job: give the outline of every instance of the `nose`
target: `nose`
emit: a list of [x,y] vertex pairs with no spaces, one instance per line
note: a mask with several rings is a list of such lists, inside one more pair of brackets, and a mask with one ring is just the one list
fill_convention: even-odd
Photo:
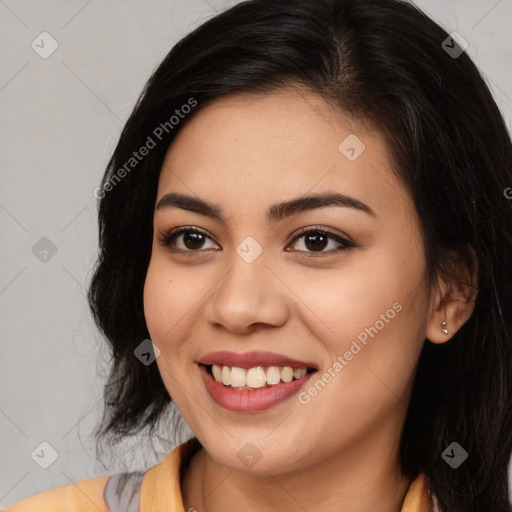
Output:
[[236,253],[233,255],[231,267],[216,286],[207,306],[206,311],[208,324],[220,326],[236,334],[246,334],[264,326],[269,327],[279,327],[285,323],[289,314],[289,301],[286,293],[287,289],[276,276],[276,272],[269,267],[263,252],[254,262],[248,263]]

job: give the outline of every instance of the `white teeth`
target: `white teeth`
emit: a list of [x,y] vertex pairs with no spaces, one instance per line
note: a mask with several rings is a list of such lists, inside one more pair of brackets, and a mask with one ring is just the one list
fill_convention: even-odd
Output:
[[280,373],[280,369],[277,367],[269,367],[266,374],[266,380],[269,385],[279,384],[281,378]]
[[298,369],[294,369],[293,374],[294,378],[298,380],[299,379],[303,377],[307,374],[307,369],[305,368],[296,368]]
[[216,381],[221,382],[222,382],[222,376],[221,378],[222,372],[222,368],[218,365],[214,365],[216,364],[212,365],[212,372],[214,377]]
[[285,367],[281,369],[281,380],[286,383],[287,382],[291,382],[293,378],[293,369],[290,367]]
[[230,379],[230,383],[232,387],[242,387],[246,386],[247,382],[247,375],[244,369],[236,367],[233,367],[231,370]]
[[303,378],[307,375],[307,368],[278,367],[274,366],[268,367],[265,372],[265,367],[259,366],[248,369],[212,364],[212,375],[216,381],[232,388],[253,389],[258,389],[272,385],[276,385],[282,382],[286,383]]
[[230,377],[231,371],[230,367],[225,366],[222,368],[221,377],[222,384],[226,385],[230,385]]
[[253,388],[259,388],[263,387],[267,384],[266,375],[262,367],[258,366],[260,367],[250,368],[247,372],[247,386]]

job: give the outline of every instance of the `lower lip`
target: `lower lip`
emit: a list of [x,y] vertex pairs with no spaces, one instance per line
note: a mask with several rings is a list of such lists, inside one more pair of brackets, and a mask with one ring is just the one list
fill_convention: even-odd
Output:
[[300,389],[311,377],[315,372],[309,373],[303,378],[286,383],[282,383],[258,390],[240,390],[229,388],[218,382],[212,377],[204,365],[199,365],[200,370],[203,381],[208,392],[216,403],[229,410],[239,412],[254,412],[265,411],[295,395]]

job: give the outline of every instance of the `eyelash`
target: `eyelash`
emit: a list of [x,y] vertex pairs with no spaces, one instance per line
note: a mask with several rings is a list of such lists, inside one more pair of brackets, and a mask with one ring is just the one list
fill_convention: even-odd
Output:
[[[330,255],[341,250],[346,250],[358,247],[355,243],[336,234],[320,227],[312,228],[301,228],[289,244],[294,243],[305,235],[310,234],[319,234],[340,243],[340,247],[336,249],[328,251],[312,252],[299,250],[300,253],[305,253],[309,257],[316,257],[324,255]],[[196,233],[211,238],[205,231],[191,226],[187,226],[169,230],[161,234],[158,240],[159,244],[165,247],[169,247],[177,236],[186,233]],[[170,249],[174,252],[178,252],[188,256],[192,256],[203,251],[202,249],[196,250]]]

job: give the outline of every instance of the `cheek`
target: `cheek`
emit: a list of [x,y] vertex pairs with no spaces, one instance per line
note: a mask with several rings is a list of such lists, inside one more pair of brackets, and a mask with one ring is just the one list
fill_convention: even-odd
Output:
[[179,273],[171,272],[167,263],[161,258],[152,256],[146,276],[143,294],[144,313],[151,341],[160,349],[160,354],[155,361],[165,386],[177,407],[181,410],[187,410],[187,403],[186,396],[183,396],[183,388],[182,383],[186,374],[186,367],[183,363],[183,358],[187,358],[184,348],[185,333],[191,328],[187,324],[187,312],[190,313],[191,306],[195,301],[192,293],[193,287],[179,279]]
[[169,287],[167,285],[167,280],[158,270],[153,258],[148,268],[144,286],[143,300],[144,304],[144,312],[146,323],[152,339],[155,343],[157,339],[161,339],[165,323],[166,311],[172,312],[169,310],[170,302],[170,298],[168,294]]
[[[370,261],[361,259],[357,269],[353,267],[350,271],[334,271],[318,277],[307,285],[304,281],[301,287],[300,298],[309,308],[300,308],[309,316],[309,320],[301,319],[313,327],[315,336],[330,347],[330,353],[349,350],[351,340],[366,329],[370,329],[376,322],[378,332],[390,332],[390,324],[400,323],[399,317],[405,315],[401,311],[410,300],[412,274],[387,268],[381,264],[382,258],[372,258],[379,261],[374,264]],[[364,334],[360,337],[364,342]]]
[[197,294],[192,283],[187,280],[179,278],[180,272],[172,272],[168,265],[159,257],[152,257],[148,269],[145,282],[143,295],[145,320],[152,340],[164,351],[171,340],[176,339],[186,323],[187,314],[192,310],[197,300]]
[[[422,291],[412,296],[411,291],[398,286],[394,289],[385,287],[368,296],[364,302],[349,299],[338,292],[339,312],[329,325],[336,333],[323,334],[322,341],[330,359],[322,371],[304,390],[299,399],[310,419],[310,431],[321,432],[325,439],[355,439],[363,435],[390,418],[399,417],[411,386],[415,368],[423,342],[423,322],[417,319],[426,303]],[[327,304],[327,296],[323,299]]]
[[361,394],[359,398],[367,392],[366,400],[376,385],[381,388],[386,386],[400,394],[406,389],[425,339],[426,315],[428,308],[428,296],[423,277],[423,260],[421,252],[411,250],[406,253],[393,253],[388,247],[387,251],[374,251],[365,255],[360,253],[349,271],[324,276],[316,281],[315,292],[307,297],[307,302],[313,305],[310,325],[318,326],[313,332],[316,337],[321,340],[329,358],[329,364],[340,363],[333,372],[337,375],[343,374],[343,380],[350,379],[351,387],[355,385]]

